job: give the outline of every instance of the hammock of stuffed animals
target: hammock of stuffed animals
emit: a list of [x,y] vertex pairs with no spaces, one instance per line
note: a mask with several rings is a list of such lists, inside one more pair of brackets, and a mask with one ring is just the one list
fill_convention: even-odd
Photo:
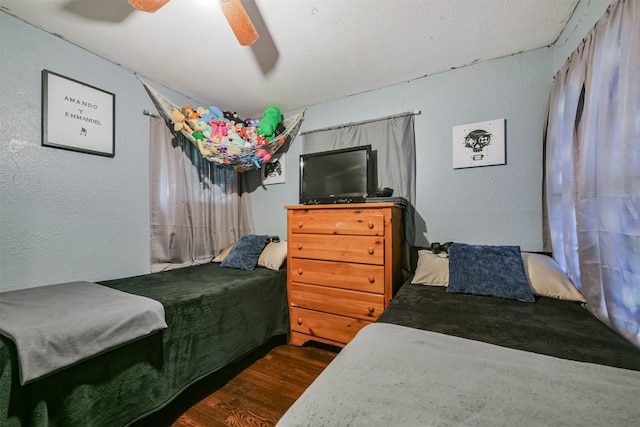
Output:
[[[300,128],[304,114],[304,110],[297,114],[281,121],[280,111],[276,108],[272,107],[265,109],[265,116],[260,120],[241,120],[235,113],[228,111],[221,116],[222,111],[212,106],[208,108],[200,107],[194,110],[190,105],[182,108],[176,106],[163,95],[146,83],[142,83],[162,118],[168,123],[173,130],[179,132],[195,145],[205,159],[212,162],[231,166],[238,172],[261,168],[263,163],[269,162],[278,149],[293,142]],[[278,118],[269,117],[270,122],[268,127],[265,123],[263,127],[273,131],[273,135],[264,135],[259,125],[267,120],[266,114],[276,114]]]

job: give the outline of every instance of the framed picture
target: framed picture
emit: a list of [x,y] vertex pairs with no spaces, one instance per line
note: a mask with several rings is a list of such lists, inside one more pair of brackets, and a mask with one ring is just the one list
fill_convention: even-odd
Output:
[[52,147],[110,157],[115,157],[115,94],[103,90],[47,70],[42,70],[42,145]]
[[285,155],[278,156],[280,157],[275,158],[270,161],[263,164],[261,172],[263,185],[277,184],[286,182],[285,171]]
[[501,165],[505,164],[505,127],[506,123],[505,119],[498,119],[475,123],[463,125],[453,127],[453,169],[495,165]]

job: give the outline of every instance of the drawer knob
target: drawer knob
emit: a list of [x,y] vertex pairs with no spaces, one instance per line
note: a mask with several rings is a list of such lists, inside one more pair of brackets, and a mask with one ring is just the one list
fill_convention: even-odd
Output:
[[369,275],[368,279],[369,283],[373,284],[375,281],[375,279],[373,275]]
[[374,253],[374,248],[370,246],[367,250],[370,255],[373,255]]
[[373,314],[375,310],[373,306],[371,305],[369,305],[368,308],[368,312],[371,314]]
[[374,227],[374,225],[372,221],[369,221],[367,225],[369,229],[373,229]]
[[302,228],[303,226],[303,222],[301,221],[299,222],[298,223],[298,228]]
[[300,250],[302,249],[302,244],[300,243],[297,244],[297,249]]
[[300,267],[297,271],[298,275],[302,275],[303,273],[303,271]]
[[302,325],[303,323],[303,322],[302,318],[297,318],[297,323],[298,325]]

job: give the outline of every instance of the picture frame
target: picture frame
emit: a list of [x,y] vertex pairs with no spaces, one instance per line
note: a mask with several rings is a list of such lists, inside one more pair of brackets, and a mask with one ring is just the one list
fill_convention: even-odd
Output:
[[48,70],[42,69],[42,146],[57,148],[115,158],[115,94]]
[[262,181],[263,185],[280,184],[286,182],[286,167],[285,156],[281,155],[272,159],[268,162],[263,163],[261,170]]
[[496,119],[487,121],[467,124],[453,127],[453,168],[455,169],[476,167],[480,166],[503,165],[506,163],[506,149],[505,145],[506,123],[506,119]]

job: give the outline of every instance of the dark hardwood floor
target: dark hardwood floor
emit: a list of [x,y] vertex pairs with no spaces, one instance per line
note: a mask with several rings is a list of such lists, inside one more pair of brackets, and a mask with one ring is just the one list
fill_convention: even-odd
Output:
[[238,362],[197,382],[162,410],[136,423],[134,427],[167,427],[266,426],[274,426],[286,411],[337,354],[338,348],[316,344],[310,344],[300,347],[287,344],[282,336],[271,341]]

